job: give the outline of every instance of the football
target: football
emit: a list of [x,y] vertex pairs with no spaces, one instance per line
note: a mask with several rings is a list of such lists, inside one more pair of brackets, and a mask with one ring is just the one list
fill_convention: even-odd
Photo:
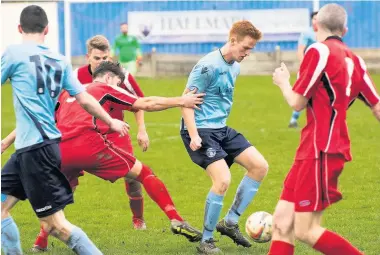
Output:
[[272,236],[272,215],[268,213],[263,211],[259,211],[252,214],[247,218],[245,229],[246,227],[246,232],[250,238],[254,241],[258,243],[264,243],[270,241]]

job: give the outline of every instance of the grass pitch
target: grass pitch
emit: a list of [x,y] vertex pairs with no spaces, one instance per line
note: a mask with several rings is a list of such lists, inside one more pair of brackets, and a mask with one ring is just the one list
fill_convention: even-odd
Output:
[[[132,229],[131,216],[122,180],[112,184],[87,174],[80,179],[80,185],[75,194],[75,204],[64,209],[67,217],[72,223],[81,227],[105,254],[113,255],[124,254],[196,254],[196,244],[188,243],[185,238],[172,235],[169,229],[169,222],[166,217],[145,193],[145,216],[148,231],[136,231]],[[380,127],[368,108],[360,102],[356,102],[349,111],[348,122],[351,137],[354,160],[347,164],[340,178],[340,188],[345,199],[325,211],[324,226],[343,235],[368,255],[380,255]],[[243,231],[245,222],[250,213],[263,210],[272,213],[280,194],[283,180],[291,165],[299,140],[300,130],[286,128],[291,114],[291,110],[285,103],[279,89],[274,86],[269,76],[238,77],[236,86],[234,104],[228,124],[245,135],[248,140],[256,146],[270,164],[270,171],[253,202],[241,218],[240,224]],[[146,123],[152,146],[143,154],[134,141],[136,155],[143,162],[150,166],[159,178],[163,180],[172,196],[178,210],[186,220],[200,229],[202,228],[204,204],[211,182],[202,169],[192,163],[182,143],[179,133],[180,109],[173,109],[156,113],[146,113]],[[39,223],[27,201],[16,205],[12,212],[14,218],[20,229],[23,249],[27,255],[39,230]],[[187,78],[167,78],[163,79],[138,79],[146,95],[177,96],[181,94]],[[2,89],[2,139],[15,127],[15,120],[10,85],[5,85]],[[249,249],[238,247],[227,238],[214,234],[221,241],[216,244],[227,254],[256,254],[263,255],[267,253],[270,244],[255,244]],[[227,212],[244,172],[238,165],[232,165],[232,183],[225,198],[222,216]],[[49,254],[73,254],[66,246],[51,237]],[[298,243],[296,247],[296,254],[304,255],[317,254],[307,247]],[[135,141],[136,131],[133,114],[128,113],[125,118],[131,125],[131,136]],[[2,166],[14,151],[13,147],[2,155]],[[374,80],[380,90],[380,76],[374,76]],[[306,121],[303,111],[300,121],[301,126]]]

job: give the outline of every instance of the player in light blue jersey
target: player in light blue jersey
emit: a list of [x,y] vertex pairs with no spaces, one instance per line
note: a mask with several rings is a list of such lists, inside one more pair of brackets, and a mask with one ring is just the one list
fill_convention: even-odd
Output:
[[[316,21],[317,13],[319,12],[312,12],[311,17],[312,26],[306,31],[300,35],[298,42],[298,46],[297,55],[299,62],[301,64],[305,53],[309,46],[316,42]],[[299,118],[301,112],[293,111],[291,119],[289,123],[288,127],[292,128],[296,128],[298,127],[298,123],[297,122]]]
[[128,125],[121,121],[111,118],[108,114],[95,99],[84,91],[83,87],[73,75],[70,65],[65,62],[63,56],[53,52],[43,44],[45,36],[48,32],[48,20],[45,12],[40,6],[32,5],[23,9],[20,18],[19,32],[22,34],[23,44],[8,46],[1,59],[2,85],[10,78],[13,91],[13,98],[16,117],[16,131],[17,135],[15,145],[16,151],[7,162],[1,171],[1,233],[2,249],[5,254],[22,254],[18,228],[10,214],[11,208],[20,200],[28,199],[46,232],[56,237],[65,243],[77,254],[102,254],[91,241],[83,231],[66,220],[63,211],[64,207],[73,202],[73,195],[69,184],[65,177],[60,171],[61,157],[58,145],[61,135],[55,125],[54,112],[57,99],[62,89],[67,90],[91,114],[107,123],[111,129],[125,135],[128,131]]
[[[216,246],[213,237],[213,232],[216,228],[218,232],[229,237],[236,243],[245,247],[251,247],[250,243],[241,233],[238,226],[239,217],[245,210],[253,199],[260,185],[268,170],[268,164],[260,152],[246,140],[243,135],[226,125],[226,121],[229,115],[233,101],[233,96],[236,79],[240,72],[240,63],[251,51],[262,36],[261,32],[248,21],[240,21],[233,24],[229,34],[229,41],[221,48],[208,54],[199,61],[190,73],[184,94],[194,90],[205,94],[204,101],[199,110],[192,110],[182,109],[181,137],[188,152],[193,162],[205,169],[212,181],[212,186],[206,200],[203,235],[198,251],[204,254],[211,254],[221,252]],[[233,204],[225,217],[218,223],[224,197],[231,181],[230,166],[235,162],[246,168],[247,172],[239,186]]]

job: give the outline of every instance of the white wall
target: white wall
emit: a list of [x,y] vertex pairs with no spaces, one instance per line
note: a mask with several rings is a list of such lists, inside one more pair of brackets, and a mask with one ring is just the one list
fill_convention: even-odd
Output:
[[[21,12],[26,6],[30,5],[30,3],[13,3],[8,2],[4,3],[1,3],[1,54],[9,44],[21,43],[21,34],[19,34],[17,27],[19,24],[19,20]],[[47,14],[49,22],[49,32],[46,37],[46,45],[50,47],[52,50],[57,51],[59,50],[59,42],[58,19],[57,2],[34,2],[31,4],[39,5],[44,9]]]

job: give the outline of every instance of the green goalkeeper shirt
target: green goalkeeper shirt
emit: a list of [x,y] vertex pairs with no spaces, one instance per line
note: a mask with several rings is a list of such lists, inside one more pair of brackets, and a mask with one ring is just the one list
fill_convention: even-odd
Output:
[[123,63],[129,62],[132,61],[136,61],[137,57],[141,55],[140,46],[140,45],[136,37],[128,35],[120,34],[115,40],[115,41],[113,49],[116,55],[118,51],[119,53],[119,61]]

